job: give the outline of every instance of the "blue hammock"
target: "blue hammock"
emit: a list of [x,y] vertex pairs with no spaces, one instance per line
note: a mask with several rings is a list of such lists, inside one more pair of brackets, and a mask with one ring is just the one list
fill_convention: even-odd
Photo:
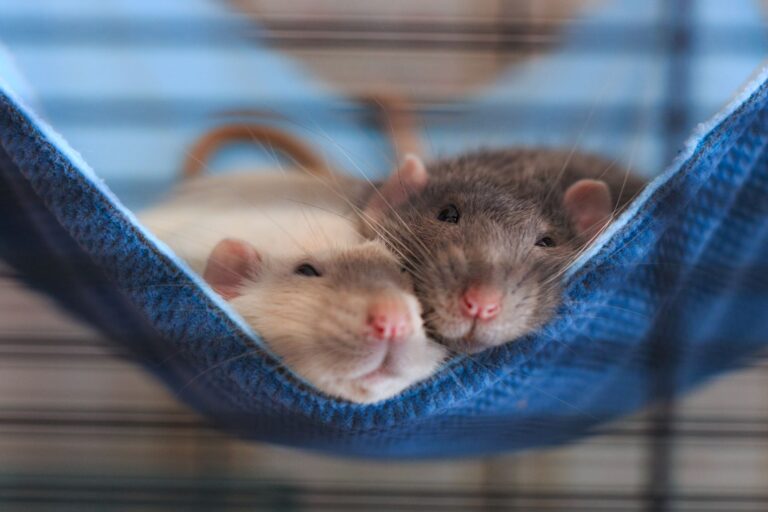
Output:
[[329,399],[296,380],[263,350],[237,316],[166,248],[145,231],[62,138],[19,103],[8,87],[0,89],[0,254],[30,284],[42,290],[128,348],[180,396],[224,429],[250,438],[343,454],[377,457],[430,457],[488,453],[560,443],[588,433],[597,425],[660,399],[676,396],[706,378],[743,363],[768,341],[768,83],[761,80],[695,138],[671,169],[657,180],[570,271],[564,305],[556,319],[536,334],[471,358],[455,358],[431,379],[384,403],[362,406]]

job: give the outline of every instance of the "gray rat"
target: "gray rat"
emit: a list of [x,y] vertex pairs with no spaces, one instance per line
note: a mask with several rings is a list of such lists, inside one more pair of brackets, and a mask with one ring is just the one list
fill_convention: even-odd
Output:
[[380,236],[401,259],[414,278],[416,293],[422,303],[427,332],[454,350],[472,353],[510,341],[539,327],[551,317],[560,302],[561,276],[567,267],[601,230],[645,185],[641,179],[597,156],[575,152],[532,148],[515,148],[500,150],[482,150],[432,162],[426,166],[414,155],[407,156],[399,169],[369,198],[364,217],[365,230],[369,236]]

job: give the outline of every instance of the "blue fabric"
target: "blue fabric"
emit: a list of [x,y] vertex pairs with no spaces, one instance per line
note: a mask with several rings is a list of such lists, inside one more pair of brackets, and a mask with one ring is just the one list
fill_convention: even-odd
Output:
[[431,379],[382,404],[363,406],[327,399],[278,368],[275,361],[255,345],[252,335],[240,327],[239,320],[164,247],[155,243],[63,139],[16,101],[7,87],[0,95],[0,254],[32,282],[133,351],[184,399],[225,429],[252,438],[337,453],[379,457],[453,456],[521,449],[567,441],[590,432],[593,427],[659,399],[676,396],[710,376],[744,362],[768,341],[768,83],[756,85],[688,146],[688,150],[597,243],[569,275],[564,304],[557,318],[535,335],[474,357],[455,359]]

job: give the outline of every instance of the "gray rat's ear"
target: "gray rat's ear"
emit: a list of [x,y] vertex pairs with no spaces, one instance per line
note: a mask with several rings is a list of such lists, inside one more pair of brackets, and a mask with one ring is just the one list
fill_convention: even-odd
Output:
[[241,287],[246,278],[255,276],[259,273],[261,264],[261,257],[257,250],[248,242],[233,238],[227,238],[220,241],[213,249],[207,261],[203,276],[204,280],[218,293],[227,300],[235,298],[241,294]]
[[600,180],[582,179],[569,186],[565,193],[563,200],[563,206],[573,227],[579,236],[589,239],[595,236],[610,220],[613,209],[613,204],[610,191],[606,183]]
[[409,153],[405,156],[401,165],[371,197],[365,209],[366,213],[376,216],[385,211],[390,207],[396,207],[407,201],[410,196],[422,192],[428,181],[428,174],[425,166],[421,158],[414,154]]

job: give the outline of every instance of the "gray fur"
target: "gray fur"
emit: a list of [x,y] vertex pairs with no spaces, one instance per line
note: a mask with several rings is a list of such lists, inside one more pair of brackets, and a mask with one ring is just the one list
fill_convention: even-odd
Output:
[[[454,349],[473,352],[514,339],[540,326],[550,318],[560,301],[560,279],[555,278],[589,241],[577,236],[561,206],[566,189],[578,180],[586,178],[603,180],[609,187],[619,210],[642,189],[644,182],[611,162],[592,155],[545,149],[508,149],[504,150],[483,150],[433,162],[427,166],[429,179],[425,189],[380,218],[379,233],[395,251],[402,253],[405,265],[413,275],[417,294],[425,310],[425,319],[430,333]],[[471,326],[463,325],[455,301],[468,286],[485,283],[499,286],[505,293],[502,312],[493,322]],[[437,221],[438,212],[448,204],[456,204],[461,214],[458,225]],[[555,248],[536,247],[536,241],[546,234],[558,242]]]

